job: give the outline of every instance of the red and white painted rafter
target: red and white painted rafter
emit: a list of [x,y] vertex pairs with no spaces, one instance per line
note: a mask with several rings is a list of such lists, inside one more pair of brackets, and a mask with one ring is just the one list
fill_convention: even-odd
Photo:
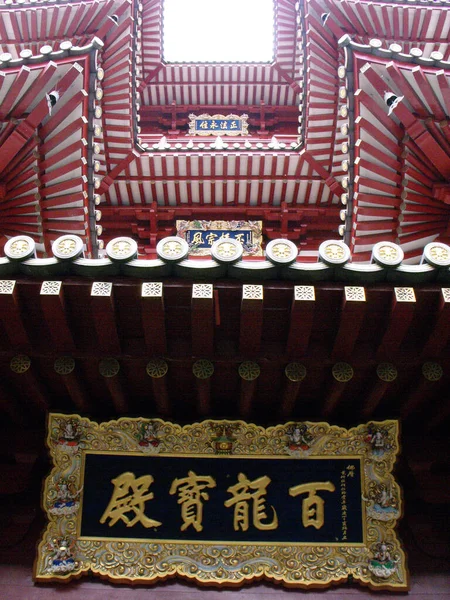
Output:
[[[450,182],[450,143],[446,134],[448,126],[446,116],[450,111],[448,92],[450,82],[450,69],[444,70],[397,61],[388,61],[372,56],[355,53],[354,57],[355,101],[354,153],[353,212],[351,239],[354,260],[369,260],[371,246],[379,240],[397,241],[404,249],[406,259],[412,262],[419,260],[424,245],[435,239],[448,240],[450,208],[446,202],[445,188]],[[384,98],[386,90],[403,99],[389,111]],[[437,185],[441,191],[436,193]]]

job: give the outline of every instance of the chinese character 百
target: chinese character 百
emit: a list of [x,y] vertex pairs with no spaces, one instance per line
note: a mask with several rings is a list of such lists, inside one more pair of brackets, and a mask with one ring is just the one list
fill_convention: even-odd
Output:
[[249,502],[253,500],[253,510],[252,514],[253,520],[253,525],[260,530],[270,530],[278,528],[278,520],[277,513],[272,505],[273,517],[272,523],[263,522],[267,517],[265,510],[265,501],[266,489],[271,480],[267,475],[251,481],[242,473],[238,473],[238,483],[229,487],[227,491],[234,496],[223,503],[227,507],[234,506],[234,530],[238,531],[240,527],[243,531],[247,531],[249,526]]
[[216,481],[210,476],[198,476],[192,471],[188,471],[188,477],[173,480],[169,494],[174,495],[178,489],[179,495],[177,503],[182,505],[181,512],[183,523],[180,528],[183,532],[191,524],[197,532],[202,531],[203,500],[209,500],[208,492],[202,491],[206,488],[212,488],[216,487]]
[[[154,480],[151,475],[147,475],[136,478],[134,474],[126,471],[111,481],[114,485],[114,490],[110,501],[99,522],[104,524],[107,519],[110,519],[109,526],[114,525],[118,520],[122,520],[129,528],[139,522],[146,528],[159,526],[162,523],[149,518],[144,514],[146,500],[151,500],[155,495],[151,492],[147,493],[150,486]],[[130,519],[126,514],[131,512],[134,513],[134,518]]]
[[302,522],[304,527],[312,526],[318,529],[322,527],[324,523],[324,500],[316,494],[317,490],[321,490],[333,492],[335,489],[334,483],[329,482],[314,482],[298,485],[289,489],[289,495],[295,497],[301,494],[308,493],[307,497],[303,499],[302,506]]

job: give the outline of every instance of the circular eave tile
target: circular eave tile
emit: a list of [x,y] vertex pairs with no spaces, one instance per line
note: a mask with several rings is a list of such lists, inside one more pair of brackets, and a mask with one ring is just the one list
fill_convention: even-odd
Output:
[[52,244],[52,251],[54,256],[60,260],[74,260],[80,257],[83,252],[83,241],[79,236],[69,234],[58,237]]
[[319,250],[319,257],[322,262],[331,266],[343,266],[350,260],[351,256],[349,247],[343,242],[339,240],[328,240],[321,243]]
[[296,260],[298,253],[298,248],[292,241],[280,238],[280,239],[271,240],[266,247],[266,255],[268,260],[273,263],[279,265],[287,265],[292,264]]
[[404,253],[401,247],[395,243],[386,241],[387,242],[379,242],[375,244],[372,250],[372,260],[377,264],[383,267],[398,267],[404,259]]
[[220,263],[232,264],[238,261],[242,258],[243,250],[242,244],[237,239],[222,237],[214,242],[211,248],[211,255],[213,259]]
[[184,260],[188,256],[189,250],[189,245],[185,240],[177,236],[168,236],[159,241],[156,248],[157,254],[161,260],[169,262],[178,262]]
[[112,261],[125,262],[135,259],[138,254],[138,247],[136,241],[129,237],[118,237],[111,240],[106,247],[106,254]]
[[9,239],[4,246],[4,250],[5,256],[11,260],[20,261],[26,260],[35,256],[36,245],[34,241],[31,237],[24,235],[20,235]]

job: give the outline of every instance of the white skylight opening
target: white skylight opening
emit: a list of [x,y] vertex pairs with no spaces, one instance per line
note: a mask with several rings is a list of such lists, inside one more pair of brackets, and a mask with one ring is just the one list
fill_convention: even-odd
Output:
[[274,0],[227,0],[223,2],[218,0],[163,0],[163,57],[166,62],[205,62],[209,63],[224,62],[229,63],[248,62],[271,63],[274,58]]

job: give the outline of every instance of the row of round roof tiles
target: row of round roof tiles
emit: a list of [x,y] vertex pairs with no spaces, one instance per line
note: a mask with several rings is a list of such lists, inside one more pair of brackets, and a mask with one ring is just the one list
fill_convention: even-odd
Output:
[[173,276],[192,279],[212,279],[230,277],[245,280],[257,280],[278,279],[309,282],[330,280],[369,283],[384,281],[415,284],[433,281],[450,282],[450,247],[436,241],[425,246],[421,265],[402,265],[403,251],[399,246],[391,242],[380,242],[374,246],[370,264],[352,263],[350,250],[346,244],[339,240],[327,240],[319,246],[317,263],[304,263],[298,255],[298,248],[292,241],[280,238],[268,242],[265,252],[266,260],[259,261],[242,259],[243,247],[236,239],[222,237],[211,246],[211,259],[188,258],[190,247],[184,239],[174,236],[163,238],[157,245],[157,259],[137,259],[138,249],[136,241],[127,237],[121,237],[111,240],[106,247],[107,258],[95,259],[83,259],[83,241],[77,236],[68,233],[55,240],[52,247],[54,258],[35,258],[35,242],[24,234],[9,239],[4,248],[5,257],[0,259],[0,279],[18,273],[39,277],[49,277],[69,274],[96,278],[100,277],[122,275],[143,279]]
[[[44,4],[49,5],[62,4],[67,5],[65,4],[79,3],[79,0],[4,0],[0,4],[7,7],[12,6],[21,6],[25,7],[29,5]],[[377,0],[381,3],[396,4],[402,4],[406,5],[415,4],[428,5],[432,6],[449,4],[450,0]],[[298,9],[297,2],[296,8]]]

